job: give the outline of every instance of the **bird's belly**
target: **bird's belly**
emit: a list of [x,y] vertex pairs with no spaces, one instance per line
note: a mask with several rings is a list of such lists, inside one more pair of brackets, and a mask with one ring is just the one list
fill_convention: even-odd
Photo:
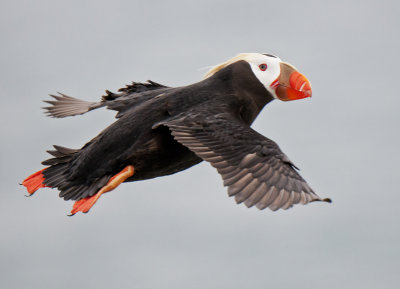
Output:
[[140,145],[140,149],[135,150],[134,154],[130,159],[130,163],[135,167],[135,174],[125,181],[132,181],[149,179],[172,174],[186,169],[201,162],[202,160],[186,147],[175,141],[169,131],[166,127],[160,127]]

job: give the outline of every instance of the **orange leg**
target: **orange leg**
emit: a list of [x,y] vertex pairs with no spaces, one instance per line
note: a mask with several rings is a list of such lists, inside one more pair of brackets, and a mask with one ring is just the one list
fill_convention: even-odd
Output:
[[128,178],[134,174],[134,166],[130,165],[125,167],[122,171],[112,177],[105,186],[100,189],[95,195],[76,201],[73,206],[70,216],[72,216],[78,212],[87,213],[96,202],[102,194],[110,191],[114,189],[118,186]]

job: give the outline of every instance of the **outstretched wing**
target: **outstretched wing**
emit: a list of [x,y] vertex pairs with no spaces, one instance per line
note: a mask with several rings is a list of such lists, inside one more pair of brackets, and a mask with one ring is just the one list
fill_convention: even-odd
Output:
[[62,93],[58,92],[58,95],[54,95],[50,94],[50,96],[54,98],[54,100],[46,100],[44,101],[52,106],[43,107],[43,108],[48,116],[56,118],[62,118],[70,116],[80,115],[85,113],[91,110],[104,106],[103,102],[91,102],[79,99],[66,95]]
[[125,87],[118,90],[118,93],[114,93],[106,90],[106,93],[99,102],[90,102],[82,100],[60,93],[57,95],[49,95],[55,99],[53,100],[45,100],[45,102],[51,105],[43,108],[48,116],[58,118],[83,114],[94,109],[106,106],[110,109],[118,111],[117,118],[119,118],[128,109],[163,92],[162,90],[168,89],[168,87],[149,80],[145,83],[133,82]]
[[247,207],[255,206],[260,209],[268,208],[272,210],[287,209],[298,203],[304,204],[314,201],[331,201],[327,199],[321,199],[309,186],[306,182],[297,172],[294,165],[280,149],[276,143],[261,135],[239,120],[228,113],[220,113],[214,114],[201,110],[189,112],[182,116],[160,124],[168,126],[176,140],[187,147],[203,159],[211,163],[218,171],[224,181],[224,185],[228,187],[228,196],[234,196],[237,203],[244,202]]

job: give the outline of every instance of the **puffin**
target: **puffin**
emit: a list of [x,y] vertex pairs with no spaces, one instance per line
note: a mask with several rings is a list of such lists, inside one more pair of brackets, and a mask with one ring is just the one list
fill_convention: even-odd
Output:
[[209,162],[221,176],[229,196],[233,196],[238,204],[243,203],[248,207],[254,206],[261,210],[268,208],[273,211],[290,208],[296,204],[305,204],[316,201],[331,202],[329,198],[320,198],[300,175],[297,168],[275,143],[250,127],[265,105],[274,100],[290,101],[308,98],[312,95],[311,85],[307,78],[294,67],[271,54],[253,53],[242,53],[211,68],[200,82],[180,87],[169,87],[150,80],[144,83],[133,82],[115,93],[108,91],[97,103],[82,100],[60,93],[50,96],[54,99],[45,101],[49,106],[43,108],[48,116],[58,118],[80,115],[102,107],[116,111],[116,121],[79,149],[73,149],[55,145],[53,150],[46,151],[53,157],[42,162],[46,167],[26,178],[21,184],[26,187],[29,196],[34,194],[39,188],[48,187],[57,189],[61,198],[75,201],[70,216],[79,212],[87,213],[104,193],[110,192],[122,183],[150,179],[173,174],[191,167],[203,161]]

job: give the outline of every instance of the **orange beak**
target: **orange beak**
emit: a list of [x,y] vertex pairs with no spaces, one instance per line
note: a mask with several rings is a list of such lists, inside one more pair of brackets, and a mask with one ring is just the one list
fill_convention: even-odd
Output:
[[271,88],[274,89],[278,98],[283,101],[288,101],[301,99],[311,97],[312,91],[310,83],[306,77],[300,73],[292,66],[286,63],[282,62],[280,65],[281,71],[280,76],[271,84]]

